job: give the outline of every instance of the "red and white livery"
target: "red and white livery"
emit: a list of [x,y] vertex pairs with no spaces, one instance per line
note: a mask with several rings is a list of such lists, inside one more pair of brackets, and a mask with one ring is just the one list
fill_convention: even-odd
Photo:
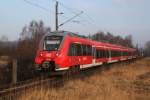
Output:
[[73,67],[77,67],[81,69],[84,68],[92,67],[104,64],[122,61],[130,59],[136,58],[136,49],[130,48],[125,47],[101,42],[93,41],[87,38],[79,36],[76,34],[69,32],[63,31],[60,31],[56,32],[51,32],[51,33],[44,36],[43,37],[39,45],[36,56],[35,61],[37,68],[42,69],[49,69],[50,71],[54,71],[65,70],[69,69]]

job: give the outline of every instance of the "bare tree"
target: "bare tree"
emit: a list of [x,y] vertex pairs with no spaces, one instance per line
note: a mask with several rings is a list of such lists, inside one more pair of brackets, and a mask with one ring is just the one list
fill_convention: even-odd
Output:
[[8,40],[8,37],[4,35],[2,37],[1,35],[0,41],[5,42],[9,41]]
[[47,33],[50,32],[50,28],[49,27],[45,27],[44,24],[44,22],[42,21],[36,22],[38,21],[31,21],[29,24],[29,25],[24,26],[20,35],[19,44],[18,42],[18,47],[17,52],[18,50],[18,55],[19,57],[29,59],[29,58],[33,59],[35,54],[38,47],[39,42],[42,36]]
[[132,40],[132,35],[129,35],[124,38],[123,38],[120,36],[114,36],[112,33],[108,32],[106,33],[102,32],[98,32],[94,34],[90,37],[94,40],[104,42],[115,44],[129,47],[133,47]]
[[45,27],[44,22],[42,21],[36,22],[38,21],[32,21],[28,24],[30,25],[25,25],[25,27],[23,27],[22,32],[20,34],[20,38],[18,42],[17,50],[18,66],[18,80],[22,81],[33,77],[37,74],[34,73],[34,60],[36,53],[37,50],[39,45],[39,42],[42,36],[47,33],[50,32],[50,28],[49,27]]
[[129,35],[125,37],[125,43],[127,47],[133,47],[132,39],[132,35]]

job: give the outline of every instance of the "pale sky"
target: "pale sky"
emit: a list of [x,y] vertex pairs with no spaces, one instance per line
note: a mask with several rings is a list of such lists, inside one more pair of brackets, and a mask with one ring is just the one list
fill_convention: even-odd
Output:
[[[115,35],[119,35],[124,36],[131,34],[132,35],[134,40],[134,44],[138,43],[141,45],[145,43],[146,41],[150,40],[150,0],[59,0],[61,4],[59,6],[59,11],[64,13],[63,15],[59,15],[59,23],[63,22],[69,18],[75,15],[75,14],[71,12],[79,13],[80,11],[84,11],[84,13],[80,16],[73,20],[81,22],[77,23],[70,22],[66,24],[62,27],[59,29],[63,30],[75,32],[79,32],[81,34],[85,34],[94,33],[98,31],[107,31],[111,32]],[[46,26],[50,26],[54,31],[55,22],[54,24],[54,11],[55,0],[27,0],[45,8],[46,8],[46,10],[36,7],[27,3],[23,0],[1,0],[0,3],[0,37],[4,35],[7,36],[10,40],[14,40],[18,39],[20,33],[23,27],[23,26],[28,25],[31,20],[43,20]]]

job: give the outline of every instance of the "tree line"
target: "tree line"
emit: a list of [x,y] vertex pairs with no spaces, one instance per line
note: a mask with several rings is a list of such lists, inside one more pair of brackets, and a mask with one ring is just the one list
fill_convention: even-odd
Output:
[[103,33],[105,32],[98,32],[92,35],[89,35],[89,37],[93,40],[103,42],[109,43],[113,44],[120,45],[127,47],[129,47],[133,48],[134,47],[132,41],[132,35],[128,35],[124,38],[118,35],[119,36],[116,36],[109,32]]

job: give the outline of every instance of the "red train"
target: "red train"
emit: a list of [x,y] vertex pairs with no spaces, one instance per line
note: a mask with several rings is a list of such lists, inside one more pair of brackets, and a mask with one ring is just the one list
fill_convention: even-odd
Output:
[[56,32],[51,32],[50,34],[46,34],[42,39],[39,45],[39,48],[38,48],[35,60],[36,66],[39,69],[47,69],[51,71],[68,70],[66,69],[74,68],[81,69],[95,66],[109,63],[117,62],[125,60],[132,59],[137,57],[136,53],[136,49],[129,48],[121,46],[114,45],[112,44],[99,42],[93,41],[89,39],[70,32],[63,31],[60,31]]

